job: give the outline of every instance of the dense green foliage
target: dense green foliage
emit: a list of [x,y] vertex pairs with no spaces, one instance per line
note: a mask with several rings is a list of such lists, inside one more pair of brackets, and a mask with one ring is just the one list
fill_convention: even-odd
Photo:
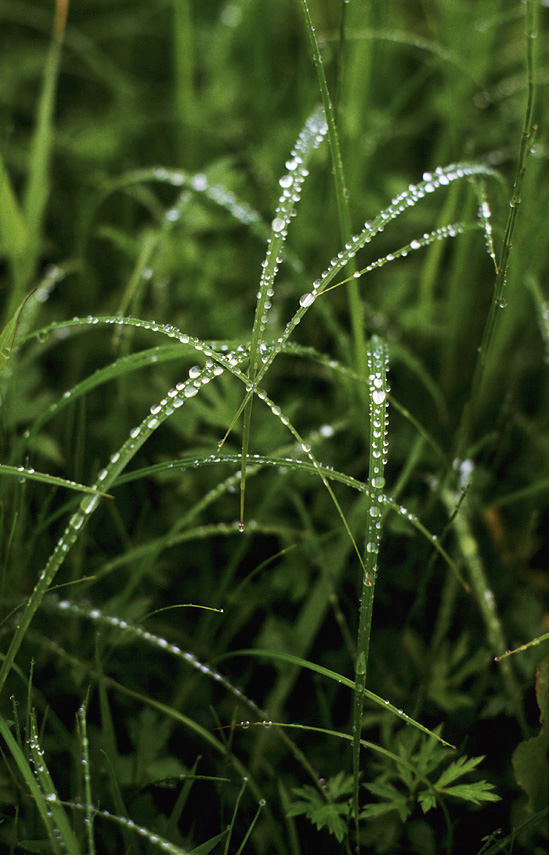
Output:
[[[549,474],[549,309],[547,247],[549,180],[543,105],[548,80],[547,1],[429,0],[75,0],[3,0],[0,9],[2,61],[0,168],[1,338],[0,380],[1,850],[12,853],[383,853],[547,853],[547,753],[549,696],[547,547]],[[537,643],[496,662],[494,657],[533,640]]]

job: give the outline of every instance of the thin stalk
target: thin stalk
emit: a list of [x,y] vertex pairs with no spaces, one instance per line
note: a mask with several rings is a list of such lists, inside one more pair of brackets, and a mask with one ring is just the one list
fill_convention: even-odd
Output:
[[57,84],[68,10],[69,0],[57,0],[51,41],[45,65],[42,91],[38,108],[37,121],[31,148],[29,167],[29,175],[23,203],[23,213],[25,218],[29,243],[25,255],[14,260],[14,283],[8,306],[7,316],[11,317],[24,298],[25,292],[34,274],[40,249],[41,232],[44,215],[49,193],[49,169],[54,138],[53,121],[55,106]]
[[[314,62],[317,73],[327,127],[332,161],[341,238],[343,245],[347,244],[352,236],[352,230],[349,206],[349,192],[346,185],[342,159],[332,103],[328,88],[321,54],[307,3],[307,0],[301,0]],[[355,368],[359,376],[363,377],[367,359],[367,349],[364,331],[365,324],[364,313],[357,282],[353,277],[348,285],[349,310],[354,351]],[[347,265],[347,276],[352,277],[356,269],[354,260],[350,259]]]
[[179,139],[182,157],[188,167],[192,165],[196,146],[193,125],[197,112],[197,101],[194,85],[195,64],[194,49],[196,38],[193,28],[192,12],[190,0],[173,0],[174,31],[173,35],[174,69],[176,84],[175,107],[178,123]]
[[368,355],[370,410],[369,477],[370,499],[366,522],[365,562],[365,572],[362,584],[360,613],[355,664],[355,679],[353,725],[353,795],[356,836],[356,851],[359,852],[359,787],[361,732],[373,609],[376,573],[380,539],[384,481],[384,468],[387,450],[386,442],[388,394],[387,378],[388,354],[386,343],[374,335]]
[[484,378],[498,316],[505,304],[504,292],[508,276],[509,262],[518,211],[521,201],[521,195],[527,164],[527,160],[537,128],[534,122],[535,80],[534,51],[534,44],[538,34],[538,24],[539,0],[526,0],[525,32],[526,40],[526,83],[527,93],[526,106],[512,197],[509,203],[509,210],[500,258],[498,263],[493,297],[478,353],[472,384],[471,394],[463,413],[463,417],[459,432],[457,457],[461,458],[468,443],[481,388]]
[[[472,592],[478,604],[485,627],[489,643],[494,656],[498,657],[506,651],[507,645],[494,594],[490,586],[479,552],[477,542],[472,531],[468,511],[468,505],[466,497],[461,504],[460,512],[455,515],[453,524],[460,550],[467,566]],[[524,711],[520,699],[520,691],[517,684],[511,662],[505,658],[500,664],[503,685],[510,706],[513,710],[524,734],[528,732]],[[454,512],[455,502],[451,491],[444,489],[441,495],[449,513]]]

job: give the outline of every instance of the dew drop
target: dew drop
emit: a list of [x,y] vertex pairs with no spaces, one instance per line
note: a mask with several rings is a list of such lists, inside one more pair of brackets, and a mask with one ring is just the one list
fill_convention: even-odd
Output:
[[200,192],[206,190],[208,186],[208,182],[206,176],[201,173],[197,173],[191,180],[191,184],[193,189]]
[[315,300],[315,295],[311,293],[303,294],[299,300],[301,307],[310,307],[314,302]]
[[334,430],[333,426],[329,425],[323,425],[320,429],[320,433],[323,437],[328,438],[334,435]]
[[285,223],[283,219],[277,216],[272,222],[272,228],[273,232],[278,233],[282,232],[285,227]]

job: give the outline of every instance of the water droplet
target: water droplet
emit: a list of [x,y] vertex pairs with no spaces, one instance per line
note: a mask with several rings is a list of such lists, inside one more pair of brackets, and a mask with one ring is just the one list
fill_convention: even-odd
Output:
[[277,216],[272,222],[272,229],[275,233],[279,233],[283,231],[285,227],[285,223],[283,219]]
[[386,397],[386,395],[385,391],[376,389],[372,394],[372,398],[375,404],[382,404]]
[[299,300],[301,307],[309,307],[314,303],[315,299],[315,295],[311,293],[308,293],[301,296],[300,300]]
[[201,173],[197,173],[191,180],[191,184],[194,190],[198,191],[202,191],[206,190],[208,186],[208,182],[206,176]]

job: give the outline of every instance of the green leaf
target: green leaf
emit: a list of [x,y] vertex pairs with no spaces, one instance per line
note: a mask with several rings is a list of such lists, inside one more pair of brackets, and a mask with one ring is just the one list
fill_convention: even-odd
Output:
[[[344,802],[327,802],[321,792],[308,784],[303,787],[294,789],[293,793],[301,797],[289,806],[286,816],[293,816],[304,815],[315,825],[318,830],[325,828],[337,838],[338,842],[342,843],[347,831],[347,819],[350,807],[348,800]],[[332,798],[337,798],[337,794],[349,794],[352,790],[352,778],[343,772],[341,772],[328,781],[326,788]]]
[[436,799],[434,793],[430,790],[419,792],[418,797],[418,801],[421,807],[424,814],[428,812],[432,808],[436,807]]
[[2,249],[4,253],[12,258],[20,257],[24,252],[28,243],[28,236],[26,224],[22,211],[12,187],[9,177],[4,168],[3,160],[0,153],[0,238],[2,242]]
[[469,784],[458,785],[444,789],[445,795],[448,795],[478,804],[488,801],[495,802],[501,799],[496,793],[490,791],[495,787],[493,785],[483,780]]
[[340,804],[326,804],[312,812],[310,818],[318,830],[325,828],[336,837],[339,843],[343,841],[347,828],[345,820],[348,814],[349,809],[348,805]]
[[484,758],[484,756],[470,758],[464,756],[453,762],[444,770],[435,784],[436,789],[444,789],[451,782],[473,770]]
[[[434,790],[444,795],[457,798],[477,804],[489,801],[493,802],[501,800],[499,796],[493,792],[493,785],[484,780],[477,782],[466,783],[453,786],[447,785],[474,770],[484,758],[483,756],[469,758],[465,756],[453,762],[443,771],[434,785]],[[426,793],[421,793],[418,798],[425,814],[434,805],[434,793],[430,791]]]
[[11,466],[6,464],[0,464],[0,476],[4,475],[21,479],[30,480],[66,488],[88,494],[108,496],[110,494],[103,493],[95,488],[56,476],[51,475],[22,467]]
[[368,805],[361,811],[360,818],[372,819],[393,811],[397,812],[403,823],[411,813],[413,805],[413,801],[408,795],[401,792],[395,786],[388,782],[379,781],[364,785],[372,794],[378,796],[382,801]]
[[[0,377],[4,372],[12,352],[13,347],[20,315],[26,303],[30,296],[30,293],[21,303],[0,334]],[[0,205],[1,208],[1,200]]]
[[341,771],[327,781],[327,788],[331,796],[335,801],[351,794],[353,787],[353,781],[352,776],[342,771]]
[[541,731],[538,735],[519,744],[513,753],[512,762],[516,781],[528,796],[528,806],[533,811],[538,811],[544,808],[549,800],[549,760],[548,756],[549,746],[549,654],[538,665],[536,677],[536,693],[540,714]]

